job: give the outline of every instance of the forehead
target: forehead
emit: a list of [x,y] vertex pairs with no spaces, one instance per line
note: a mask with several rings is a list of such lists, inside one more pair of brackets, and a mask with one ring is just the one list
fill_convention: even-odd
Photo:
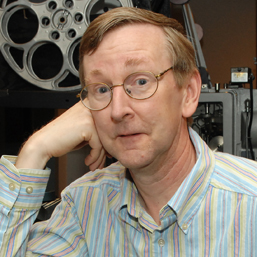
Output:
[[128,42],[132,41],[137,47],[137,45],[144,46],[148,46],[150,42],[151,43],[161,43],[163,44],[165,40],[165,36],[164,31],[162,28],[151,24],[145,23],[136,23],[132,24],[128,24],[120,26],[116,28],[112,29],[104,34],[102,41],[99,45],[97,49],[101,49],[106,42],[108,45],[112,45],[112,43],[117,43],[113,40],[117,39],[120,40],[120,43]]
[[130,24],[112,30],[105,34],[102,41],[99,45],[95,52],[89,55],[85,55],[83,61],[85,77],[90,73],[96,74],[108,65],[118,65],[125,68],[133,66],[150,66],[157,65],[165,60],[170,64],[171,62],[168,52],[166,37],[162,28],[148,24]]

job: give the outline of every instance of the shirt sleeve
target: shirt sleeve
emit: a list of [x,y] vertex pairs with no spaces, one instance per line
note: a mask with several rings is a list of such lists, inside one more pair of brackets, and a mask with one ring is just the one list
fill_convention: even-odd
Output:
[[82,227],[77,212],[73,199],[69,194],[69,188],[66,188],[62,194],[62,200],[60,204],[56,207],[50,219],[45,221],[36,223],[33,227],[30,233],[29,241],[26,256],[64,256],[71,257],[78,256],[89,257],[88,247]]
[[21,169],[17,169],[14,165],[17,157],[11,156],[3,156],[0,161],[0,257],[9,256],[20,256],[24,257],[27,246],[29,233],[41,206],[48,180],[50,175],[50,169],[43,170]]

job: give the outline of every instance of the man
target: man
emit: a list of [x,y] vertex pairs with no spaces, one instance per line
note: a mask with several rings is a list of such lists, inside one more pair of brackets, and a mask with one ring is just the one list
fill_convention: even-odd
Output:
[[[26,256],[50,256],[257,256],[257,226],[257,175],[255,162],[226,154],[212,152],[193,130],[188,128],[187,120],[194,112],[197,106],[201,85],[201,80],[194,61],[194,51],[188,40],[184,37],[181,26],[175,21],[164,16],[135,8],[117,8],[100,16],[91,23],[81,41],[80,56],[80,79],[84,88],[81,93],[82,103],[77,104],[55,120],[31,136],[23,147],[17,159],[10,157],[3,157],[1,161],[2,180],[0,229],[1,233],[1,256]],[[50,220],[32,225],[41,203],[49,171],[43,169],[50,158],[60,156],[87,143],[93,148],[85,162],[92,170],[103,166],[106,154],[115,157],[118,161],[109,167],[87,174],[73,183],[63,191],[61,204],[56,208]]]

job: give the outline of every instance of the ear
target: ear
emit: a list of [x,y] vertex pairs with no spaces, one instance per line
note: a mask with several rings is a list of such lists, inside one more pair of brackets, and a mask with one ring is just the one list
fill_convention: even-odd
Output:
[[198,101],[200,96],[201,88],[201,79],[200,75],[198,71],[195,71],[187,80],[186,84],[184,86],[184,96],[182,113],[183,117],[187,118],[191,117],[194,113],[198,105]]

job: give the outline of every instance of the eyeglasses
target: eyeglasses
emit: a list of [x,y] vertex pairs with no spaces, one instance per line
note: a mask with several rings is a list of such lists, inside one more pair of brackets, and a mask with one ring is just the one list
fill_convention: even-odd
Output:
[[163,75],[168,71],[174,69],[171,67],[157,75],[149,71],[142,71],[133,73],[126,77],[123,84],[114,85],[110,86],[104,83],[99,82],[86,85],[82,90],[80,94],[80,98],[85,107],[91,110],[101,110],[105,108],[109,105],[112,100],[113,93],[112,90],[115,87],[119,86],[123,86],[124,90],[128,96],[135,99],[142,100],[149,98],[154,95],[158,88],[158,82],[162,75]]

